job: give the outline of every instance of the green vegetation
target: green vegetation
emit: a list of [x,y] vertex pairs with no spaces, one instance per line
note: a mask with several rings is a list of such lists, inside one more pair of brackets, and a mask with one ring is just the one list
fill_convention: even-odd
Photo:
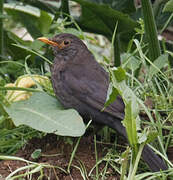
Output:
[[[22,0],[17,1],[13,0],[9,1],[0,1],[0,159],[5,160],[18,160],[29,164],[12,172],[6,179],[17,179],[40,172],[38,179],[43,179],[43,169],[47,168],[58,169],[64,173],[70,173],[71,167],[78,169],[83,179],[106,179],[110,167],[120,176],[121,180],[129,179],[127,180],[154,179],[166,179],[168,176],[173,178],[173,163],[168,159],[167,152],[169,148],[173,148],[173,63],[173,44],[171,40],[167,41],[163,36],[159,42],[158,35],[168,29],[173,23],[173,1],[155,1],[152,5],[150,0],[141,0],[140,7],[131,0],[73,0],[71,1],[65,0],[61,2],[45,0]],[[65,110],[55,97],[50,80],[50,75],[49,64],[52,64],[53,57],[50,49],[36,39],[41,36],[51,37],[56,34],[64,32],[71,33],[84,40],[95,57],[109,72],[111,81],[109,88],[105,107],[115,100],[117,93],[121,95],[125,103],[125,118],[123,123],[126,128],[130,147],[121,148],[121,154],[115,147],[119,146],[116,141],[111,142],[111,134],[116,135],[114,131],[106,127],[98,133],[101,138],[101,143],[110,143],[111,147],[102,159],[98,159],[97,148],[98,140],[94,134],[94,144],[96,164],[88,173],[84,164],[81,160],[78,166],[73,164],[73,160],[82,136],[84,136],[88,129],[92,129],[92,125],[88,124],[86,128],[80,115],[73,109]],[[35,137],[43,138],[48,133],[54,133],[66,143],[73,144],[74,148],[67,169],[51,165],[32,162],[15,156],[15,153],[27,143],[31,139]],[[152,173],[140,160],[142,149],[146,143],[150,143],[153,150],[162,156],[170,169],[165,172]],[[43,152],[37,149],[32,155],[37,159]],[[69,136],[78,138],[76,144],[73,138],[67,137],[63,138],[59,136]],[[104,166],[103,171],[99,171],[99,165],[104,162]]]

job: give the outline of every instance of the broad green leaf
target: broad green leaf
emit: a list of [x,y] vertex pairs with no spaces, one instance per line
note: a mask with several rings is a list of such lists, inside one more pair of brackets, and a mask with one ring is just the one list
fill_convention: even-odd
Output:
[[29,5],[24,5],[12,3],[6,3],[4,7],[4,8],[8,15],[12,15],[10,16],[17,22],[19,22],[23,24],[26,28],[30,34],[34,39],[41,36],[45,33],[49,33],[48,32],[50,28],[52,17],[46,12],[39,10],[39,9]]
[[[111,78],[112,83],[114,88],[117,89],[118,92],[121,96],[125,104],[125,116],[123,122],[124,126],[125,126],[128,138],[130,144],[133,149],[134,155],[133,160],[133,162],[136,155],[137,155],[138,149],[138,141],[137,130],[139,123],[139,116],[138,118],[139,109],[136,96],[130,88],[126,85],[125,78],[125,70],[122,68],[114,69],[113,67],[112,69],[108,69],[110,70]],[[118,77],[121,73],[122,75],[122,79]],[[119,80],[121,79],[121,81]]]
[[166,64],[168,63],[168,54],[163,54],[157,58],[154,62],[154,63],[150,65],[149,72],[149,77],[150,79],[154,76],[152,75],[156,75],[160,70],[161,72],[161,70],[165,65]]
[[100,4],[83,0],[72,0],[80,4],[82,8],[82,14],[80,18],[80,21],[78,21],[79,25],[84,29],[91,32],[98,33],[102,34],[106,36],[110,39],[111,39],[112,35],[113,34],[116,22],[118,21],[118,32],[130,32],[134,31],[134,28],[138,26],[138,23],[133,20],[126,14],[124,14],[121,12],[113,9],[109,6],[105,4]]
[[124,66],[129,69],[133,71],[137,70],[139,67],[141,63],[141,61],[140,61],[131,54],[129,53],[123,53],[121,56],[121,58],[123,66]]
[[173,0],[169,0],[165,5],[163,11],[164,12],[173,12]]
[[40,16],[40,12],[39,9],[32,6],[26,5],[22,5],[18,3],[5,3],[4,6],[5,10],[12,10],[11,12],[14,16],[15,14],[16,16],[15,11],[26,13],[36,17],[39,17]]
[[40,30],[42,34],[47,34],[49,32],[52,21],[52,19],[50,15],[46,12],[44,11],[40,11],[40,18],[38,19],[38,23]]
[[36,149],[31,155],[32,158],[34,159],[38,159],[41,155],[41,149]]
[[17,47],[15,47],[11,44],[20,44],[26,46],[30,46],[31,42],[29,41],[25,41],[20,38],[13,33],[14,32],[8,31],[4,31],[4,35],[5,43],[4,43],[6,51],[8,52],[13,59],[14,60],[25,59],[25,58],[28,54],[26,50],[21,51],[21,49]]
[[35,7],[40,8],[38,9],[43,10],[45,11],[53,14],[57,12],[59,10],[61,3],[60,1],[56,2],[58,1],[43,0],[39,0],[33,1],[23,0],[23,2]]
[[[23,65],[24,60],[28,54],[29,53],[25,50],[20,51],[22,50],[21,49],[12,45],[13,43],[18,44],[20,44],[26,46],[30,46],[31,42],[29,41],[25,41],[20,38],[14,34],[14,33],[10,31],[4,30],[4,40],[5,38],[4,45],[4,49],[7,54],[8,52],[9,57],[13,60],[12,63],[5,63],[5,60],[3,66],[1,66],[1,73],[3,74],[7,74],[10,76],[12,75],[15,80],[16,78],[24,73],[24,69],[22,63]],[[34,62],[32,61],[35,56],[32,54],[30,58],[31,62]],[[4,58],[4,59],[8,59],[9,58]]]
[[134,4],[134,0],[89,0],[87,1],[95,2],[99,4],[107,4],[112,8],[116,10],[120,11],[124,13],[131,13],[135,11],[136,11],[135,5]]
[[104,105],[104,108],[108,106],[115,101],[118,94],[119,94],[117,90],[118,89],[115,89],[112,85],[112,83],[110,83],[108,88],[106,101]]
[[129,142],[132,146],[133,147],[137,146],[138,142],[137,134],[136,121],[136,116],[133,111],[134,106],[133,108],[132,103],[131,101],[127,101],[125,107],[125,117],[123,121],[124,126],[125,124],[126,130],[128,137]]
[[[120,67],[120,68],[115,69],[115,68],[110,69],[112,83],[114,88],[117,89],[118,93],[122,96],[123,99],[125,104],[131,102],[133,109],[132,107],[133,115],[137,117],[137,116],[139,112],[139,110],[137,102],[137,98],[133,91],[126,85],[125,77],[126,77],[125,71],[124,69]],[[122,74],[122,78],[121,76]]]
[[85,131],[85,126],[80,115],[79,116],[78,112],[73,109],[64,110],[60,103],[53,97],[48,95],[48,94],[41,92],[37,92],[39,93],[33,93],[33,94],[30,99],[13,103],[11,106],[5,108],[5,109],[13,121],[16,126],[22,125],[26,125],[31,127],[37,130],[42,131],[48,133],[54,133],[58,135],[67,136],[81,136]]
[[117,70],[112,71],[114,72],[114,75],[117,81],[120,82],[126,79],[126,73],[124,69],[120,67],[118,67]]
[[41,33],[40,31],[37,23],[40,16],[40,13],[39,9],[33,7],[28,5],[21,5],[14,3],[6,3],[4,7],[4,8],[8,15],[11,15],[11,19],[12,18],[17,22],[21,22],[23,24],[34,39],[43,35]]

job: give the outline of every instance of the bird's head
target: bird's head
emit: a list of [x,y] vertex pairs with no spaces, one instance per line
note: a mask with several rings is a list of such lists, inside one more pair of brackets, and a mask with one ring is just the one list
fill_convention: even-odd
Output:
[[65,59],[66,60],[70,58],[73,58],[79,50],[82,51],[82,49],[86,49],[86,47],[84,43],[77,37],[71,34],[65,33],[60,34],[56,35],[52,38],[47,39],[49,38],[41,37],[37,39],[47,44],[51,45],[52,48],[55,56],[63,56]]

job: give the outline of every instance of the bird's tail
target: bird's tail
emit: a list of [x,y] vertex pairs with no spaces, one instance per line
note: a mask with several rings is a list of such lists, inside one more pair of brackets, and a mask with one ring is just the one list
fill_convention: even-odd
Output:
[[[152,171],[155,172],[162,170],[167,170],[168,168],[165,163],[163,159],[162,159],[156,154],[155,153],[148,145],[145,145],[143,150],[142,155],[143,160],[144,160]],[[114,122],[108,126],[116,130],[117,131],[127,139],[127,136],[125,128],[122,124],[122,122],[118,119],[114,119]]]
[[142,153],[142,156],[144,160],[152,171],[155,172],[162,170],[167,170],[168,168],[165,163],[163,159],[161,159],[158,155],[157,156],[154,152],[148,145],[145,145]]

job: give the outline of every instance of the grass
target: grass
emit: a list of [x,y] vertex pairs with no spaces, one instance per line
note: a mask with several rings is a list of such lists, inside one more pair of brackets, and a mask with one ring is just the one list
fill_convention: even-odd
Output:
[[0,134],[0,154],[8,155],[16,153],[19,149],[25,145],[28,141],[34,137],[43,137],[43,134],[45,133],[41,133],[35,130],[25,126],[18,126],[20,127],[11,128],[13,129],[8,129],[1,127]]
[[[26,160],[25,159],[13,156],[0,156],[0,159],[7,160],[17,161],[21,161],[25,163],[26,163],[28,164],[24,166],[19,168],[11,173],[6,177],[6,180],[10,180],[17,179],[24,177],[28,177],[29,179],[31,178],[32,180],[32,175],[38,172],[40,172],[40,177],[39,175],[38,179],[42,179],[44,175],[43,173],[43,169],[46,168],[51,168],[56,169],[56,168],[64,172],[65,174],[66,172],[66,171],[60,167],[56,166],[53,166],[46,163],[45,164],[43,163],[38,163]],[[24,171],[25,173],[22,172]],[[16,175],[17,174],[19,175]]]
[[[152,173],[143,162],[139,161],[141,154],[143,143],[139,147],[139,151],[134,164],[130,163],[129,162],[132,156],[132,150],[129,146],[125,144],[125,148],[118,144],[116,137],[115,132],[107,127],[103,128],[97,135],[102,138],[98,140],[94,134],[95,161],[96,161],[95,165],[87,173],[87,166],[78,158],[79,165],[73,164],[73,160],[76,158],[76,152],[80,143],[81,139],[80,137],[72,150],[70,159],[66,169],[48,164],[37,163],[16,157],[15,153],[27,143],[31,139],[34,137],[43,137],[45,134],[24,126],[7,128],[4,122],[12,122],[11,119],[3,114],[0,117],[0,152],[1,154],[0,159],[5,160],[17,160],[28,163],[27,165],[19,168],[8,175],[7,179],[15,179],[27,176],[31,179],[33,174],[40,171],[40,180],[43,176],[43,169],[48,168],[59,169],[65,173],[70,173],[71,168],[75,168],[79,170],[83,179],[105,179],[111,175],[110,168],[113,169],[113,174],[120,176],[121,180],[148,179],[167,179],[168,176],[173,177],[173,164],[168,159],[166,153],[169,147],[173,147],[173,128],[172,124],[173,114],[173,82],[172,80],[173,70],[166,59],[163,68],[160,64],[155,64],[146,56],[147,50],[146,51],[147,44],[143,43],[143,32],[140,40],[133,38],[129,44],[128,53],[131,55],[123,61],[122,67],[126,70],[127,77],[126,82],[136,95],[140,108],[140,112],[146,116],[141,118],[140,125],[141,129],[144,129],[146,135],[154,131],[156,131],[159,135],[156,140],[151,142],[151,148],[157,153],[161,152],[161,156],[165,159],[170,169],[166,172],[158,172]],[[108,64],[101,58],[99,53],[105,48],[100,46],[98,41],[94,42],[90,40],[98,37],[95,35],[88,34],[85,36],[81,29],[79,33],[83,35],[89,46],[96,56],[99,57],[98,61],[105,66]],[[0,96],[4,98],[4,90],[18,90],[37,91],[37,89],[7,87],[3,87],[11,80],[10,77],[7,81],[1,80],[0,92]],[[98,144],[109,144],[110,146],[106,155],[100,159],[98,156],[98,150],[97,148]],[[20,48],[38,56],[43,57],[40,53],[20,45],[14,45]],[[35,70],[32,66],[20,63],[25,72],[31,73]],[[107,59],[111,59],[112,54],[111,51],[109,55],[104,55]],[[51,87],[48,87],[46,91],[53,95]],[[152,105],[152,109],[147,102],[149,98]],[[111,43],[106,42],[106,47],[111,47]],[[44,57],[44,62],[53,63]],[[151,77],[150,70],[151,68],[155,72]],[[139,63],[132,62],[134,57]],[[100,170],[100,165],[104,165],[104,169]],[[64,138],[64,143],[68,142],[67,138]],[[144,30],[141,22],[141,31],[145,31]],[[4,103],[4,99],[2,98],[1,103],[2,105]],[[115,139],[112,143],[112,134]],[[2,63],[12,63],[7,61]],[[43,49],[41,49],[41,54],[43,53]],[[137,70],[133,68],[137,66]],[[41,70],[38,74],[42,74]],[[7,156],[12,154],[15,156]],[[18,176],[18,172],[22,172]],[[73,143],[73,138],[70,139]],[[47,70],[46,73],[50,73]]]
[[[162,71],[156,67],[158,70],[158,73],[152,77],[152,79],[148,82],[148,73],[143,73],[143,82],[137,77],[133,76],[135,75],[133,71],[128,71],[128,79],[127,81],[135,93],[138,98],[141,109],[148,117],[149,121],[145,120],[141,121],[142,126],[151,128],[157,131],[159,135],[158,139],[158,143],[153,143],[152,147],[157,146],[160,150],[162,152],[162,156],[167,160],[166,151],[171,144],[172,140],[172,134],[173,128],[170,124],[173,110],[172,101],[168,100],[171,98],[172,84],[171,79],[172,71],[171,67],[167,64],[164,68],[169,70]],[[115,156],[113,152],[109,151],[107,155],[101,159],[98,159],[97,152],[97,143],[96,136],[94,136],[94,141],[96,161],[95,165],[87,175],[85,165],[79,160],[80,166],[73,165],[73,161],[80,139],[77,142],[74,148],[68,165],[67,172],[70,173],[70,167],[72,166],[80,170],[81,175],[84,179],[88,179],[88,177],[92,177],[98,179],[105,179],[108,173],[108,167],[112,167],[119,175],[123,174],[125,179],[130,179],[130,176],[125,176],[126,173],[122,172],[128,172],[127,165],[121,167],[122,158],[120,154]],[[18,148],[22,147],[28,140],[38,134],[37,132],[30,129],[29,130],[25,127],[19,127],[9,130],[1,129],[1,141],[0,139],[1,147],[1,153],[6,154],[10,154],[16,152]],[[9,177],[20,178],[14,174],[22,170],[32,169],[34,170],[28,171],[29,176],[30,174],[40,171],[40,174],[42,174],[42,168],[52,168],[51,165],[44,165],[37,163],[29,162],[30,165],[22,167],[15,171],[10,174]],[[132,171],[133,177],[138,179],[142,179],[150,176],[149,180],[150,179],[159,178],[166,178],[168,174],[172,174],[170,169],[167,175],[162,172],[154,173],[146,172]],[[140,69],[146,71],[150,68],[146,65],[146,61],[149,61],[146,57],[144,53],[140,44],[135,40],[134,41],[137,47],[137,52],[135,49],[135,54],[133,53],[135,57],[142,59],[142,68]],[[101,134],[106,137],[106,141],[108,144],[111,137],[110,131],[107,128],[103,130],[102,129]],[[145,101],[149,96],[152,100],[153,105],[154,103],[154,108],[150,109],[145,105]],[[103,162],[106,164],[103,170],[99,173],[99,166]],[[1,159],[9,158],[16,161],[16,157],[1,156]],[[131,154],[129,150],[125,150],[129,153],[124,157],[128,159]],[[171,131],[166,135],[162,134],[163,130]],[[140,169],[141,164],[140,162],[139,168],[137,164],[135,166],[135,170]],[[168,161],[171,168],[173,168],[173,164]],[[94,168],[96,170],[96,174],[94,176],[93,172]],[[140,152],[136,158],[140,159]],[[3,145],[3,138],[6,139],[5,143]],[[155,67],[150,61],[150,67],[151,66]],[[24,176],[24,173],[19,176]],[[25,161],[27,160],[19,159]],[[11,134],[11,137],[8,135]],[[164,115],[161,114],[164,113]]]

